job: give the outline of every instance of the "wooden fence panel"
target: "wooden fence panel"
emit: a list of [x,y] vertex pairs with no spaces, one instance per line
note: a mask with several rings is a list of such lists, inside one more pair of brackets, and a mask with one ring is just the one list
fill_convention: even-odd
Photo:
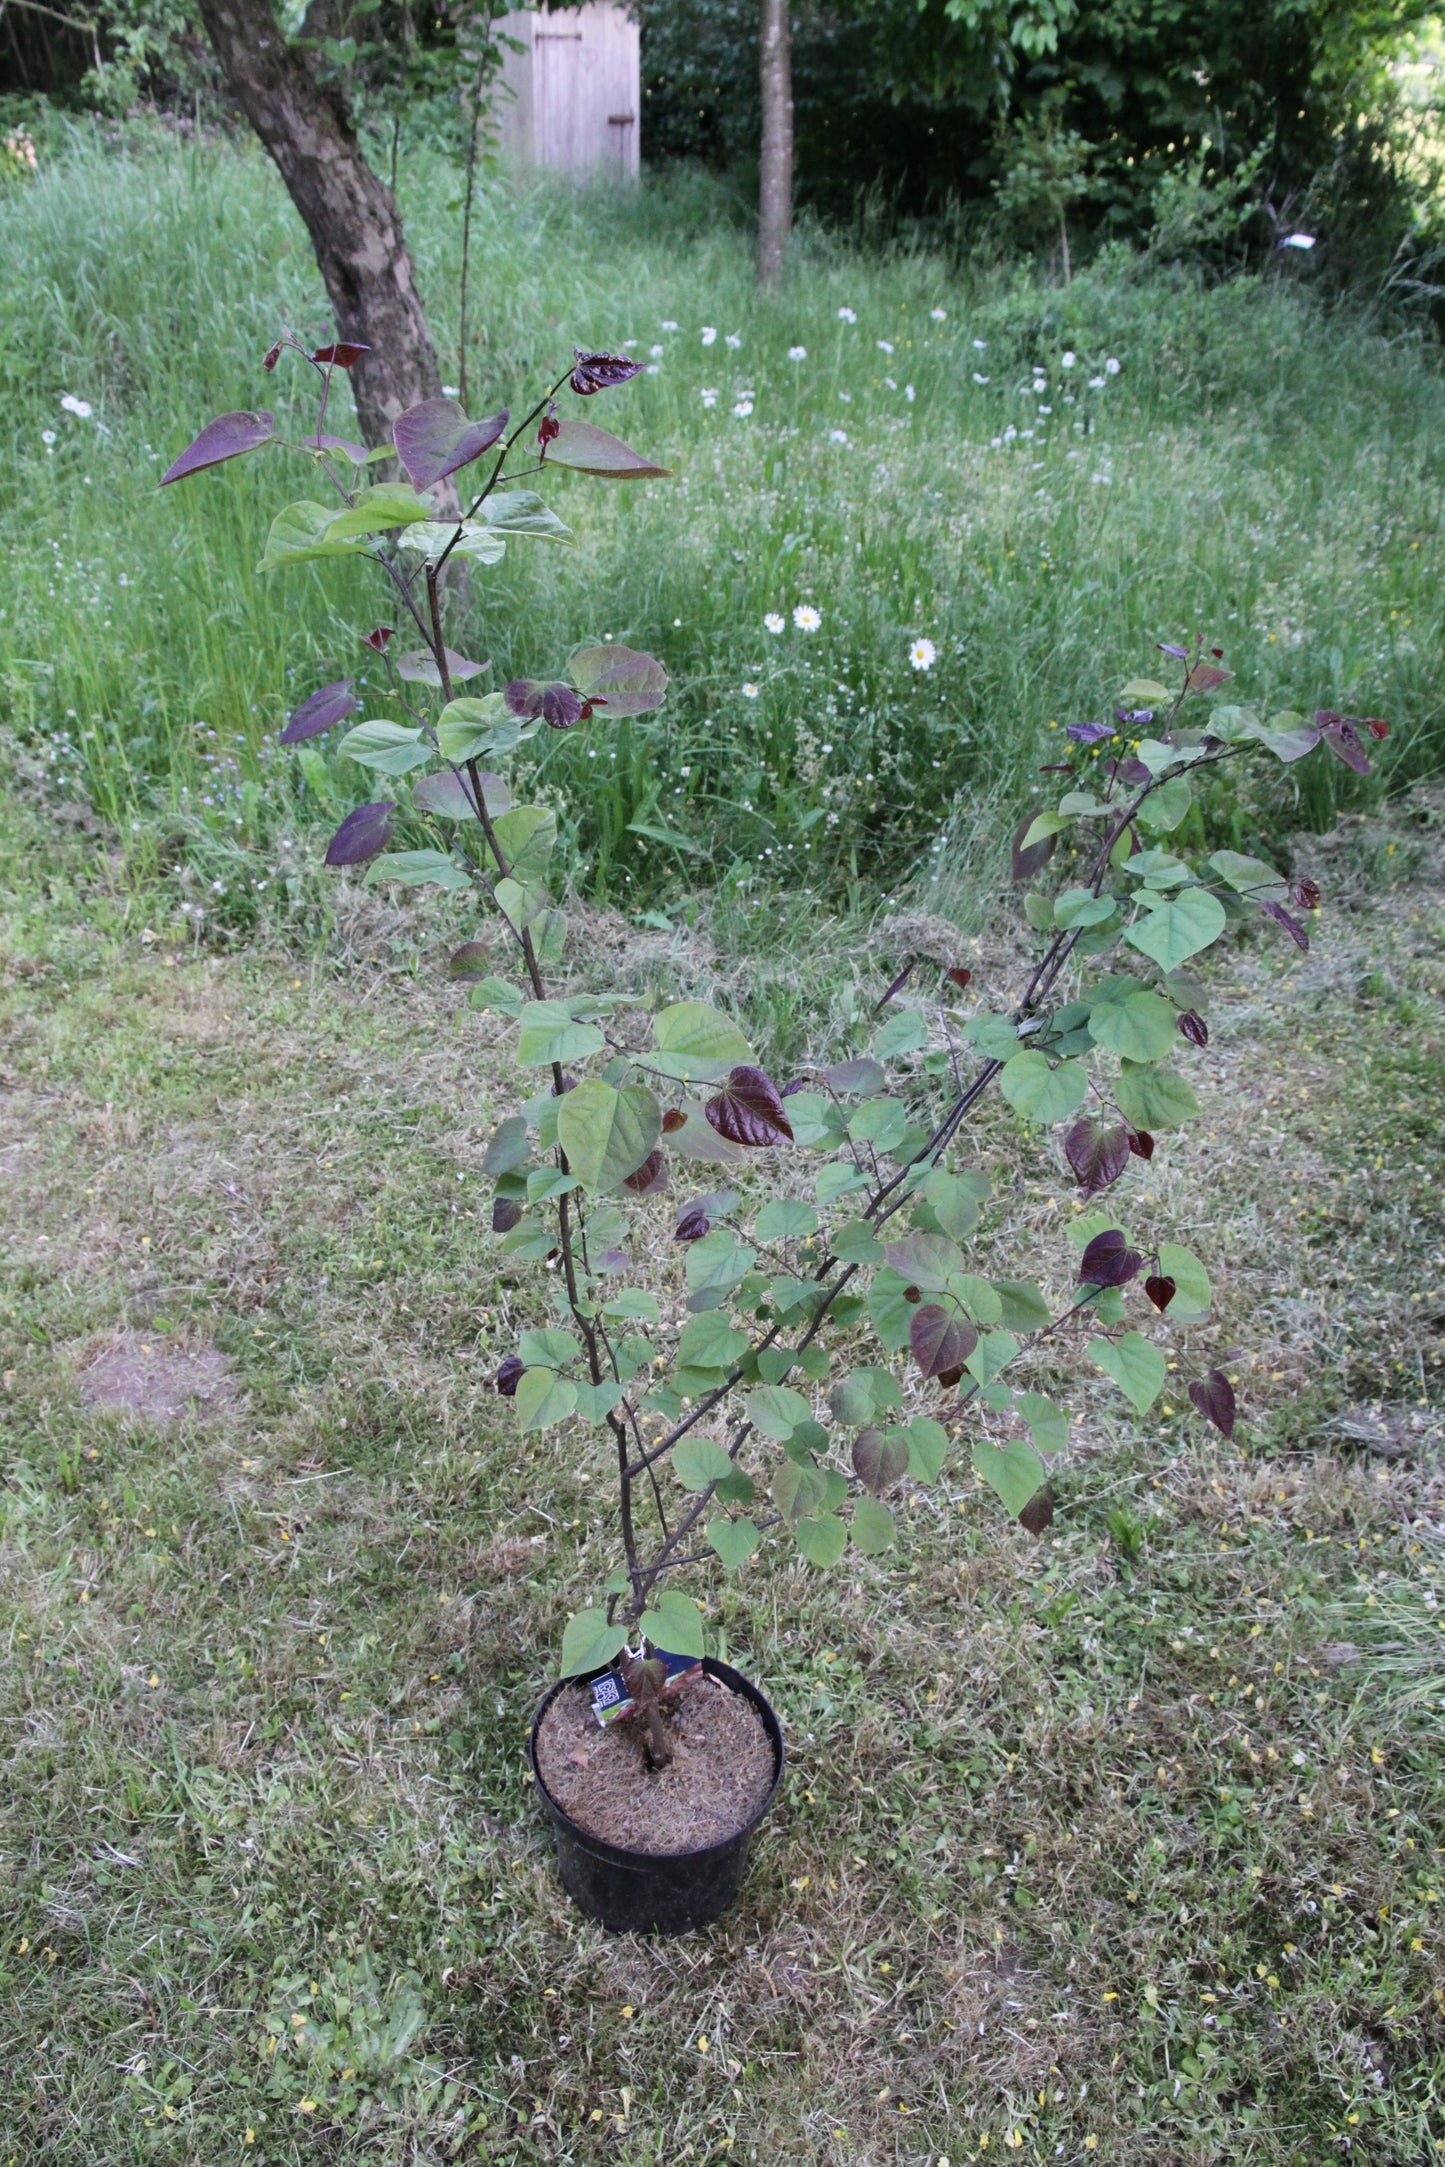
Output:
[[506,56],[497,108],[502,148],[525,160],[578,175],[605,170],[635,176],[640,164],[640,57],[638,24],[609,0],[587,0],[587,5],[558,11],[515,10],[502,19],[499,29],[523,42],[524,51]]

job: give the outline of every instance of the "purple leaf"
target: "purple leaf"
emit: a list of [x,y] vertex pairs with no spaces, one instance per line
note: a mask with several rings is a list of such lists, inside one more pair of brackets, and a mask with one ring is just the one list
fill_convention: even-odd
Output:
[[362,643],[378,654],[384,654],[390,640],[395,634],[395,626],[381,624],[362,636]]
[[1202,1049],[1208,1046],[1209,1035],[1207,1026],[1203,1018],[1194,1009],[1186,1009],[1178,1015],[1177,1026],[1180,1034],[1195,1047]]
[[877,1014],[903,989],[915,967],[915,962],[911,961],[893,980],[874,1006],[873,1014]]
[[1098,1194],[1118,1180],[1126,1169],[1130,1153],[1130,1133],[1124,1125],[1106,1125],[1089,1116],[1071,1125],[1064,1139],[1065,1155],[1079,1185],[1089,1195]]
[[1156,1309],[1162,1313],[1167,1309],[1177,1293],[1177,1283],[1170,1275],[1154,1274],[1145,1279],[1144,1288],[1147,1297]]
[[1086,721],[1066,726],[1066,736],[1075,743],[1083,745],[1095,744],[1116,734],[1113,728],[1109,723],[1097,721]]
[[589,396],[606,389],[615,388],[641,373],[643,364],[628,357],[604,353],[588,352],[574,348],[576,364],[570,378],[571,388],[581,396]]
[[555,729],[568,729],[590,712],[590,707],[570,685],[557,681],[518,679],[508,683],[505,690],[506,703],[512,713],[525,719],[541,718]]
[[293,744],[322,734],[353,713],[359,704],[354,692],[354,679],[342,679],[326,686],[311,695],[293,712],[279,738],[280,744]]
[[943,1378],[947,1373],[960,1371],[979,1341],[976,1329],[965,1320],[949,1315],[938,1303],[927,1303],[914,1310],[909,1327],[910,1349],[924,1377]]
[[1215,689],[1224,682],[1232,680],[1234,673],[1212,663],[1198,662],[1190,671],[1185,688],[1186,693],[1204,693]]
[[335,451],[341,453],[354,465],[361,465],[368,455],[364,446],[332,434],[319,434],[303,439],[301,448],[315,452]]
[[1046,864],[1054,853],[1057,843],[1057,833],[1049,833],[1025,849],[1023,839],[1033,823],[1034,814],[1025,814],[1014,834],[1011,849],[1012,879],[1017,882],[1028,880]]
[[494,1199],[491,1218],[492,1231],[497,1234],[507,1233],[519,1223],[523,1215],[523,1207],[517,1200],[498,1196]]
[[660,1149],[654,1148],[643,1162],[631,1173],[624,1177],[624,1186],[641,1197],[662,1192],[667,1186],[666,1162]]
[[1188,1388],[1190,1399],[1197,1412],[1221,1432],[1227,1440],[1232,1437],[1236,1416],[1236,1397],[1228,1378],[1219,1369],[1212,1369],[1206,1378],[1191,1382]]
[[1129,1148],[1131,1153],[1140,1157],[1147,1163],[1152,1160],[1155,1147],[1155,1139],[1150,1132],[1143,1130],[1129,1132]]
[[1045,1482],[1025,1504],[1017,1516],[1020,1525],[1033,1535],[1042,1535],[1053,1522],[1055,1507],[1055,1499],[1051,1485]]
[[1312,910],[1319,908],[1321,901],[1321,891],[1317,883],[1311,879],[1305,878],[1292,883],[1289,891],[1291,900],[1297,907]]
[[664,667],[653,655],[618,644],[605,644],[599,647],[582,648],[573,653],[568,665],[569,677],[587,701],[607,706],[612,716],[632,715],[656,711],[664,702],[669,677]]
[[1132,1280],[1142,1268],[1142,1256],[1128,1247],[1126,1237],[1120,1229],[1110,1229],[1094,1237],[1084,1249],[1078,1276],[1080,1283],[1104,1287],[1120,1287]]
[[[413,785],[412,798],[417,808],[448,820],[458,821],[477,818],[476,799],[469,774],[440,771],[420,779]],[[499,818],[511,808],[511,792],[503,778],[489,771],[479,770],[483,801],[490,817]]]
[[239,411],[221,416],[208,423],[161,477],[159,486],[164,486],[198,471],[257,449],[274,438],[274,414],[264,411]]
[[352,342],[341,341],[317,347],[309,358],[316,364],[350,370],[361,355],[371,350],[368,345]]
[[1305,927],[1279,904],[1271,900],[1260,901],[1258,906],[1262,914],[1282,926],[1302,951],[1309,951],[1310,941]]
[[421,492],[470,463],[497,442],[505,432],[509,410],[480,421],[470,421],[458,402],[442,396],[426,400],[400,414],[393,425],[393,440],[402,465],[415,490]]
[[1132,753],[1107,762],[1105,768],[1106,780],[1118,781],[1132,787],[1148,782],[1152,779],[1150,770]]
[[1356,774],[1365,775],[1371,772],[1371,765],[1358,730],[1352,720],[1328,710],[1318,710],[1314,718],[1331,751]]
[[664,1134],[675,1133],[687,1125],[687,1116],[681,1109],[674,1107],[664,1112],[662,1120],[662,1129]]
[[448,978],[455,979],[483,977],[491,975],[492,959],[490,944],[479,940],[466,942],[450,956],[446,968]]
[[392,838],[391,814],[395,809],[394,800],[364,803],[345,818],[334,835],[325,855],[325,864],[332,866],[348,866],[365,862],[384,849]]
[[733,1142],[752,1148],[762,1148],[792,1137],[793,1133],[782,1101],[772,1081],[763,1070],[746,1064],[732,1068],[724,1088],[704,1104],[705,1118],[718,1134]]
[[876,1496],[894,1486],[908,1470],[909,1447],[901,1432],[884,1432],[870,1425],[864,1428],[855,1440],[851,1454],[854,1470],[868,1491]]
[[1118,721],[1128,727],[1145,727],[1151,724],[1154,718],[1154,710],[1150,708],[1128,710],[1115,706],[1114,713]]
[[[435,658],[429,648],[406,651],[394,660],[398,677],[404,681],[425,683],[437,689],[441,688],[441,676]],[[449,679],[454,684],[465,682],[489,669],[489,661],[475,662],[448,648],[444,648]]]
[[972,972],[967,968],[959,966],[948,968],[945,974],[946,981],[952,984],[961,991],[966,990],[972,979]]
[[696,1205],[689,1205],[684,1207],[677,1220],[674,1239],[680,1242],[691,1242],[703,1238],[710,1230],[711,1223],[703,1211]]
[[513,1397],[524,1371],[524,1364],[516,1354],[505,1357],[499,1368],[494,1381],[496,1390],[504,1396]]
[[1189,651],[1185,648],[1176,644],[1160,642],[1156,643],[1157,651],[1167,654],[1176,659],[1187,660]]

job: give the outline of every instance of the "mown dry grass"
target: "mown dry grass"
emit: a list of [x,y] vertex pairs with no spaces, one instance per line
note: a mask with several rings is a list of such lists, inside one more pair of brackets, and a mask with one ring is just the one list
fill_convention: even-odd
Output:
[[[113,886],[90,846],[8,813],[0,1111],[5,1194],[0,1861],[0,2162],[483,2161],[631,2166],[726,2158],[926,2167],[995,2156],[1189,2166],[1359,2158],[1406,2167],[1445,2153],[1438,1597],[1444,1563],[1438,838],[1423,807],[1402,827],[1357,830],[1326,851],[1333,902],[1311,955],[1243,945],[1218,970],[1203,1124],[1132,1187],[1131,1225],[1180,1229],[1209,1257],[1220,1301],[1187,1358],[1230,1359],[1246,1414],[1230,1447],[1176,1403],[1137,1433],[1070,1353],[1056,1375],[1079,1420],[1053,1529],[1036,1544],[956,1467],[912,1501],[907,1552],[826,1578],[770,1549],[740,1586],[701,1571],[711,1630],[781,1710],[792,1766],[739,1909],[712,1932],[662,1946],[607,1938],[570,1912],[525,1778],[524,1733],[566,1609],[609,1557],[600,1451],[517,1436],[486,1381],[523,1311],[523,1289],[498,1276],[477,1164],[502,1089],[490,1022],[456,1006],[412,924],[359,901],[328,952],[210,957],[144,938],[148,900]],[[1033,1168],[997,1109],[977,1137],[1000,1194],[994,1218],[1058,1284],[1070,1186]],[[227,1381],[208,1408],[140,1422],[86,1401],[86,1372],[119,1347],[138,1368],[217,1349]],[[769,959],[774,1008],[791,973],[807,1032],[840,1015],[872,966],[854,938],[826,931]],[[647,971],[751,991],[726,951],[660,934]],[[1009,948],[979,934],[980,978],[1008,974]]]

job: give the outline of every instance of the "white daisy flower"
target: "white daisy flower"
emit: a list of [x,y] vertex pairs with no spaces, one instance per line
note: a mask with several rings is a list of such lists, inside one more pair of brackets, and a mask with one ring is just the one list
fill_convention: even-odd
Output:
[[1051,415],[1053,407],[1049,404],[1041,404],[1037,409],[1038,414],[1045,416]]
[[913,403],[915,399],[915,391],[914,387],[911,383],[905,385],[904,390],[905,397],[909,403]]
[[1065,351],[1061,357],[1061,366],[1065,369],[1072,369],[1076,364],[1076,354],[1072,351]]
[[1106,360],[1104,367],[1107,375],[1116,375],[1120,372],[1121,364],[1116,358],[1111,357]]
[[940,322],[946,321],[947,316],[947,311],[941,307],[935,307],[929,312],[933,321]]
[[785,628],[785,618],[777,612],[770,612],[765,615],[763,622],[767,631],[775,635],[781,635]]
[[750,699],[755,699],[759,696],[760,688],[757,683],[747,682],[741,688],[744,696]]
[[649,350],[651,358],[657,359],[663,356],[665,349],[662,344],[653,344]]
[[1089,388],[1095,389],[1104,387],[1106,379],[1101,375],[1097,375],[1089,378]]
[[743,419],[749,417],[754,411],[753,401],[749,398],[742,398],[734,405],[733,412],[735,418]]
[[879,351],[884,353],[890,355],[895,351],[893,342],[883,339],[879,339],[876,343]]
[[49,429],[41,431],[41,440],[46,446],[48,450],[52,449],[56,441],[56,431]]
[[909,660],[915,671],[924,672],[930,671],[936,659],[936,649],[933,642],[924,636],[912,642],[909,652]]
[[987,385],[990,381],[990,377],[975,371],[973,374],[973,381],[979,385]]
[[91,418],[92,408],[89,402],[67,393],[60,398],[60,407],[82,419]]
[[839,320],[852,324],[857,322],[856,311],[847,305],[841,305],[837,312]]
[[807,359],[807,348],[801,345],[794,345],[788,349],[788,357],[790,361],[798,362]]
[[710,409],[715,406],[718,396],[717,388],[703,388],[700,394],[705,407]]
[[718,334],[715,327],[703,327],[701,333],[701,341],[704,347],[710,347],[716,340]]
[[799,604],[793,610],[793,622],[798,629],[809,632],[819,629],[822,621],[821,615],[815,607],[805,604]]
[[739,349],[742,343],[740,335],[734,334],[728,334],[725,339],[725,345],[731,349]]
[[460,398],[460,387],[443,385],[442,388],[442,396],[449,398]]
[[645,373],[651,374],[655,374],[659,373],[659,364],[655,362],[649,362],[645,367]]
[[972,342],[974,348],[980,351],[985,349],[986,343],[983,339],[975,338]]
[[670,320],[662,320],[660,327],[664,332],[675,332],[679,327],[676,321]]
[[886,387],[893,390],[898,388],[896,380],[889,376],[882,379]]
[[834,429],[829,431],[829,441],[835,444],[846,446],[849,440],[845,431],[838,429]]

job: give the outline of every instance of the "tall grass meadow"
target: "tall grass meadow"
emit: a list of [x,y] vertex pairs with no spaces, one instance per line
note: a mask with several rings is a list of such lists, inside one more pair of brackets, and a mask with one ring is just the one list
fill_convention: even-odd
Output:
[[[1150,665],[1153,642],[1203,631],[1238,674],[1243,697],[1388,716],[1394,733],[1368,786],[1340,771],[1282,776],[1268,802],[1202,808],[1239,836],[1330,824],[1342,807],[1434,776],[1441,763],[1439,508],[1445,398],[1435,346],[1331,314],[1293,272],[1211,286],[1110,251],[1065,291],[1026,267],[978,266],[898,243],[881,254],[813,233],[780,297],[754,290],[746,222],[723,190],[686,172],[609,195],[499,171],[489,179],[474,237],[473,411],[520,399],[577,344],[628,345],[649,364],[607,419],[675,476],[638,487],[552,486],[577,547],[516,542],[496,569],[475,572],[454,636],[493,676],[552,672],[577,641],[612,638],[646,646],[666,660],[674,688],[662,713],[551,739],[536,786],[579,809],[566,840],[574,881],[592,897],[665,919],[703,888],[756,897],[804,885],[833,902],[905,895],[957,916],[990,866],[977,837],[1023,811],[1065,722],[1104,711],[1112,688]],[[256,573],[270,517],[287,498],[312,493],[305,462],[268,453],[159,496],[158,473],[210,414],[289,398],[259,359],[283,323],[320,333],[326,301],[303,231],[263,157],[243,141],[54,125],[32,173],[0,185],[0,382],[8,484],[1,506],[0,678],[7,720],[61,794],[74,793],[135,847],[188,853],[236,907],[270,878],[282,838],[293,848],[367,794],[362,772],[316,748],[275,749],[284,713],[318,682],[365,669],[353,632],[367,568],[332,562],[276,578]],[[460,215],[456,170],[420,142],[403,152],[400,193],[446,380],[456,382]],[[377,682],[366,711],[390,711]]]

